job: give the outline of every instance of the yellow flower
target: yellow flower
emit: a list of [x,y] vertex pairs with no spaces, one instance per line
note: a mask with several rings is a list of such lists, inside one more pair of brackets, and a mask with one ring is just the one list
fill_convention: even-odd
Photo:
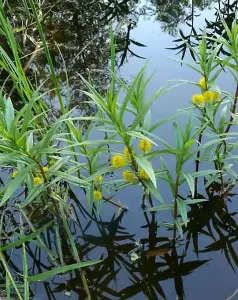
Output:
[[207,85],[205,77],[202,77],[199,82],[199,83],[202,88],[202,89],[207,90]]
[[102,198],[102,193],[100,191],[96,190],[95,189],[93,193],[94,199],[95,200],[101,200]]
[[15,170],[12,174],[12,178],[15,178],[18,174],[17,170],[16,172]]
[[120,155],[114,155],[112,158],[111,164],[112,162],[113,167],[118,168],[123,168],[126,164],[126,162],[124,156]]
[[[127,147],[125,147],[123,151],[123,153],[128,161],[131,161],[131,158],[130,153]],[[134,156],[134,152],[132,149],[132,153]]]
[[124,171],[122,175],[124,180],[131,182],[133,181],[135,177],[133,172],[129,170],[125,170],[127,171]]
[[192,100],[193,104],[198,105],[204,105],[205,100],[203,95],[201,94],[195,94],[194,96],[193,94]]
[[45,174],[48,170],[48,167],[42,167],[42,170]]
[[150,151],[152,147],[152,143],[150,141],[141,139],[139,143],[139,147],[140,151],[144,152],[148,152]]
[[43,181],[44,180],[40,177],[38,176],[33,178],[34,184],[35,186],[41,184]]
[[102,182],[103,178],[102,176],[98,176],[95,180],[95,183],[99,183]]
[[220,96],[221,96],[219,92],[215,91],[214,93],[213,91],[213,95],[214,101],[219,101],[220,100]]
[[143,169],[139,169],[139,172],[138,177],[143,180],[148,180],[149,178],[149,177],[145,170]]
[[211,91],[208,90],[203,93],[203,94],[205,102],[209,103],[212,102],[213,102],[214,98],[214,93]]

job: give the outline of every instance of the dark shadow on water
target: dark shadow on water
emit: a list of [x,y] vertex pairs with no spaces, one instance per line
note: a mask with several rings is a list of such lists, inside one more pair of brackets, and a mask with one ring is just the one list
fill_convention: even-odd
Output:
[[[189,286],[184,284],[185,278],[193,275],[196,281],[196,271],[206,276],[207,266],[212,264],[212,260],[217,260],[216,253],[221,253],[223,259],[235,273],[238,265],[237,249],[238,231],[236,212],[228,208],[236,198],[234,194],[229,194],[226,199],[215,196],[207,201],[192,206],[188,214],[189,220],[187,228],[184,228],[184,236],[178,239],[176,245],[171,244],[172,230],[165,230],[157,224],[158,215],[141,210],[137,231],[130,231],[130,224],[133,219],[133,212],[122,213],[118,216],[114,215],[107,221],[95,214],[90,216],[80,202],[73,200],[68,219],[71,231],[74,236],[80,259],[84,261],[98,259],[103,259],[101,263],[84,269],[93,299],[174,299],[177,295],[179,300],[185,299],[186,293],[191,293]],[[87,299],[85,294],[78,271],[53,277],[42,283],[30,283],[32,299],[63,299],[66,295],[83,299]],[[29,263],[29,271],[31,275],[54,268],[55,264],[47,255],[42,248],[36,247],[31,243],[26,243]],[[21,283],[21,277],[16,274],[22,273],[21,258],[21,246],[5,255],[9,266],[14,273],[16,281]],[[18,225],[17,212],[9,210],[4,212],[4,220],[6,236],[6,242],[12,238],[13,228],[16,235]],[[52,219],[51,214],[39,213],[39,207],[33,205],[32,212],[28,211],[30,220],[38,227]],[[62,244],[63,256],[65,264],[75,263],[62,227],[60,234]],[[46,245],[53,251],[57,252],[55,232],[52,227],[43,235]],[[207,299],[218,299],[215,290],[206,295]],[[4,284],[5,280],[3,270],[1,270],[2,278],[0,283]],[[135,239],[140,232],[140,241]],[[198,198],[206,198],[200,194]],[[29,224],[25,223],[26,231]],[[197,291],[193,290],[194,296]]]

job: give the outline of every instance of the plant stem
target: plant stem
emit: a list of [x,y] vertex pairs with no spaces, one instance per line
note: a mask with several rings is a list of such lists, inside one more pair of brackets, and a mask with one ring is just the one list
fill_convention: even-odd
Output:
[[[231,109],[232,114],[235,114],[236,110],[238,95],[238,84],[237,82],[236,90],[235,94],[234,99],[232,110]],[[229,123],[227,126],[226,131],[225,129],[225,133],[228,133],[232,125],[233,117],[232,115],[231,115]]]
[[[125,144],[127,148],[131,159],[132,165],[133,168],[135,172],[138,172],[138,169],[136,161],[134,157],[133,152],[131,148],[128,144],[125,143]],[[138,179],[142,185],[144,189],[144,195],[147,188],[146,186],[140,178],[138,176]],[[153,204],[151,195],[149,192],[149,201],[152,208],[153,206]],[[143,196],[142,201],[142,205],[140,206],[145,207],[145,199]]]
[[105,200],[107,202],[111,203],[111,204],[120,208],[124,210],[128,210],[126,209],[128,208],[122,205],[121,204],[109,199],[104,196],[102,197],[104,201]]
[[175,221],[177,220],[178,214],[178,210],[177,199],[178,195],[179,183],[179,175],[177,175],[176,180],[175,186],[174,199],[175,203],[174,204],[174,214],[173,212],[174,218],[174,226],[173,239],[175,242],[176,236],[176,226]]
[[[198,172],[199,170],[200,161],[199,159],[201,154],[199,149],[199,151],[197,152],[197,156],[195,162],[195,172]],[[196,198],[197,195],[197,187],[198,179],[199,178],[195,177],[194,186],[194,194]],[[202,131],[199,135],[199,139],[198,140],[199,143],[198,148],[201,145],[202,141],[203,132]]]

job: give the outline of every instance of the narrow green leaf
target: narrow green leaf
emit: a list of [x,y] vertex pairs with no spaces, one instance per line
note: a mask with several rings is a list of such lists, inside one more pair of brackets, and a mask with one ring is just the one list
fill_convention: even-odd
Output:
[[189,186],[191,193],[193,199],[194,196],[194,188],[195,184],[194,183],[194,179],[192,175],[191,174],[182,172],[182,173],[186,180]]
[[10,132],[12,124],[13,124],[14,118],[14,110],[12,102],[10,98],[6,99],[5,100],[5,110],[4,114],[5,116],[5,120],[8,132]]
[[186,203],[182,200],[178,198],[179,199],[176,199],[178,206],[179,211],[182,219],[186,227],[187,227],[188,218],[187,217],[187,210]]
[[170,205],[165,204],[164,205],[156,206],[152,207],[147,210],[152,211],[164,211],[171,210],[169,211],[173,210],[174,206],[175,205],[169,204]]
[[41,227],[41,228],[30,234],[25,236],[22,238],[14,242],[0,248],[0,251],[7,251],[13,249],[18,246],[19,246],[25,242],[31,241],[30,240],[35,238],[42,232],[47,228],[50,227],[53,222],[52,220],[45,225]]
[[79,268],[90,266],[101,262],[103,260],[97,260],[99,261],[95,261],[83,262],[77,263],[61,267],[53,270],[47,271],[37,275],[31,276],[28,277],[28,280],[32,282],[33,281],[42,281],[49,277],[51,277],[59,274],[68,272],[77,269],[81,269]]
[[15,178],[8,183],[6,187],[6,191],[4,194],[0,203],[0,207],[4,205],[7,202],[17,189],[18,188],[19,188],[22,183],[26,178],[28,175],[28,173],[31,168],[31,166],[30,166],[21,170]]
[[150,178],[152,182],[153,183],[155,188],[157,188],[157,186],[155,174],[151,164],[145,157],[136,155],[135,158],[137,163],[140,167],[140,168],[144,169],[147,174]]

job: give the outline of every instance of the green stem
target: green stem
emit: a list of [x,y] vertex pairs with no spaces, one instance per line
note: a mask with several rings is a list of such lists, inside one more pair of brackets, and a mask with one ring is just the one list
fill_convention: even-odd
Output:
[[24,300],[23,299],[20,293],[12,276],[8,268],[7,264],[5,260],[2,252],[0,250],[0,259],[3,265],[8,277],[10,280],[15,290],[17,295],[20,300]]
[[174,199],[175,203],[174,204],[174,214],[173,212],[174,218],[174,226],[173,239],[175,242],[176,236],[176,226],[175,221],[177,220],[178,214],[178,208],[177,201],[179,186],[179,175],[177,175],[176,180],[175,186]]

